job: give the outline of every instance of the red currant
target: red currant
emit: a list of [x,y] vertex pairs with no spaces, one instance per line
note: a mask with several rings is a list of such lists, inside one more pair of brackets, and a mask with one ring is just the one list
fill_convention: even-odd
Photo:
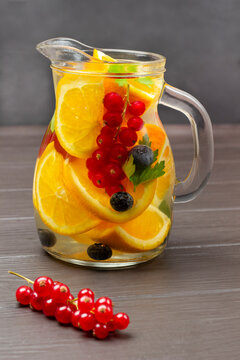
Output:
[[111,153],[110,160],[114,162],[116,161],[121,163],[121,164],[125,162],[128,156],[128,151],[124,145],[120,144],[114,144],[111,150]]
[[144,113],[146,108],[144,103],[141,101],[135,101],[130,104],[129,109],[130,113],[136,116],[140,116]]
[[94,293],[91,289],[87,288],[84,288],[80,290],[78,294],[78,298],[80,298],[80,297],[85,295],[92,298],[94,301]]
[[74,327],[79,328],[79,322],[81,313],[80,310],[78,310],[72,313],[71,322]]
[[53,299],[49,298],[49,299],[43,301],[43,307],[42,309],[44,314],[48,317],[54,317],[55,315],[56,310],[58,306],[58,305]]
[[79,325],[81,329],[85,331],[89,331],[93,329],[96,323],[96,321],[94,315],[90,313],[82,313],[79,318]]
[[90,171],[88,171],[88,177],[91,181],[93,177],[94,176],[94,172]]
[[114,332],[116,329],[115,323],[113,319],[112,319],[107,323],[108,331],[110,332]]
[[143,120],[139,117],[132,117],[128,120],[127,124],[130,129],[137,131],[141,130],[144,124]]
[[129,324],[130,320],[129,322],[129,316],[125,313],[120,312],[114,315],[114,321],[116,328],[116,329],[121,330],[123,330],[127,328]]
[[113,315],[113,311],[111,306],[105,304],[101,304],[97,306],[96,305],[95,312],[95,317],[98,322],[102,323],[106,323],[110,321],[112,319]]
[[99,339],[103,339],[107,337],[109,332],[107,325],[105,324],[96,323],[94,329],[93,328],[93,333],[96,337],[97,338]]
[[38,293],[34,291],[35,292],[32,292],[30,299],[30,308],[31,306],[34,310],[41,311],[43,308],[43,303],[44,299],[38,295]]
[[110,184],[116,182],[116,180],[118,180],[122,179],[123,175],[123,171],[120,165],[114,163],[110,163],[106,165],[104,169],[104,172],[108,181]]
[[115,128],[120,126],[122,122],[122,117],[120,113],[114,113],[108,112],[104,115],[103,119],[107,125],[111,128]]
[[99,161],[95,159],[91,158],[88,158],[86,161],[86,167],[87,167],[89,171],[93,172],[97,172],[95,171],[98,170],[99,166]]
[[66,304],[70,307],[73,312],[75,312],[77,309],[77,307],[75,303],[73,302],[68,302],[71,301],[75,298],[74,297],[72,294],[70,294],[66,302]]
[[136,143],[138,136],[137,138],[137,133],[133,130],[126,127],[122,127],[120,130],[119,135],[119,139],[122,144],[126,146],[132,146]]
[[110,136],[113,137],[116,135],[117,130],[116,128],[112,128],[106,125],[107,126],[104,126],[101,130],[101,134],[104,135]]
[[46,297],[50,296],[53,288],[53,281],[50,277],[44,276],[39,276],[34,282],[33,286],[34,290],[38,295],[42,297]]
[[53,283],[54,285],[61,284],[62,284],[62,283],[58,281],[54,281]]
[[98,165],[102,165],[105,160],[106,162],[107,158],[107,152],[102,149],[98,149],[93,152],[92,157],[94,160],[98,161]]
[[105,178],[103,174],[99,172],[99,173],[93,175],[92,177],[92,181],[95,186],[99,188],[101,188],[105,187]]
[[25,305],[29,305],[30,301],[31,295],[33,292],[33,290],[28,286],[23,285],[25,286],[20,286],[16,291],[16,299],[20,304]]
[[52,290],[52,295],[51,293],[52,298],[56,303],[61,304],[66,303],[68,298],[69,298],[70,292],[70,291],[67,285],[61,283],[54,285],[54,286]]
[[85,295],[84,295],[79,298],[78,299],[78,307],[81,312],[88,312],[93,309],[94,305],[94,301],[92,297]]
[[104,105],[107,109],[108,110],[112,112],[122,112],[124,105],[124,103],[122,97],[118,94],[114,92],[109,92],[111,93],[106,94],[104,98]]
[[96,141],[100,148],[101,147],[105,147],[103,148],[107,147],[112,146],[112,145],[114,142],[114,138],[108,135],[101,134],[97,137]]
[[102,296],[104,297],[100,297],[96,302],[95,305],[96,307],[100,305],[104,305],[103,304],[105,305],[112,306],[112,300],[108,297]]
[[118,184],[114,185],[106,186],[106,188],[105,189],[108,195],[111,196],[116,193],[119,192],[121,192],[126,191],[123,185],[121,184]]
[[65,305],[63,306],[61,306],[56,309],[55,316],[57,321],[63,324],[70,324],[71,322],[72,315],[72,311],[70,307]]

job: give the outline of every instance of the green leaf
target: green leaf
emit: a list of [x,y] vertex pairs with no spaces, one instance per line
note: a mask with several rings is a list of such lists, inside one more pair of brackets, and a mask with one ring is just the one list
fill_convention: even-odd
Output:
[[153,83],[153,79],[152,81],[151,77],[141,77],[143,78],[139,78],[137,81],[142,84],[147,85],[145,86],[151,87]]
[[152,169],[151,166],[146,167],[143,171],[137,171],[130,177],[130,181],[132,181],[135,187],[142,183],[149,182],[147,181],[153,180],[165,174],[164,170],[165,166],[165,161],[161,161],[160,163],[156,163],[154,167]]
[[128,84],[128,83],[127,79],[121,78],[123,79],[115,79],[115,81],[119,86],[123,86]]
[[123,170],[127,177],[130,179],[131,176],[135,173],[136,167],[134,164],[134,159],[132,155],[130,155],[130,156],[126,161],[123,166]]
[[111,64],[108,69],[108,72],[111,73],[122,73],[126,72],[124,70],[124,65],[118,64]]
[[147,147],[151,147],[151,142],[150,142],[148,134],[145,134],[142,139],[142,140],[139,141],[139,144],[149,146]]
[[165,201],[167,200],[163,200],[159,206],[160,207],[158,207],[160,211],[161,211],[170,218],[171,218],[171,209],[167,202]]
[[126,65],[125,68],[125,72],[128,73],[132,73],[137,71],[137,65]]
[[55,126],[54,127],[55,123],[55,111],[54,113],[51,120],[50,124],[50,128],[52,132],[54,132]]
[[153,155],[154,155],[153,159],[153,163],[157,160],[158,154],[158,150],[157,148],[154,152],[153,150]]

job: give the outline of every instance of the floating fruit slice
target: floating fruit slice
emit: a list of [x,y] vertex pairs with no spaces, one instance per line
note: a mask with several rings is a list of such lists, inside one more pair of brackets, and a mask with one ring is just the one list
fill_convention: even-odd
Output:
[[[171,220],[162,212],[157,208],[151,205],[140,215],[136,218],[121,225],[115,226],[110,226],[104,222],[92,230],[87,233],[94,241],[98,240],[105,244],[106,244],[113,248],[118,250],[131,252],[136,251],[146,251],[154,249],[161,245],[167,237],[171,224]],[[96,239],[98,235],[100,239]]]
[[97,49],[94,49],[93,53],[93,57],[96,59],[98,59],[104,61],[115,62],[116,60],[111,57],[107,55],[103,52]]
[[163,150],[163,152],[160,157],[160,161],[164,160],[165,162],[165,167],[164,169],[165,173],[162,177],[158,178],[158,181],[155,196],[155,203],[157,199],[158,201],[158,206],[165,196],[166,192],[169,190],[172,195],[173,193],[174,187],[176,179],[175,174],[175,169],[173,155],[170,147],[168,141],[167,141]]
[[63,156],[55,150],[54,144],[53,142],[48,145],[39,161],[35,179],[35,192],[39,214],[45,224],[58,233],[67,235],[85,232],[99,224],[100,221],[95,217],[80,203],[78,198],[74,194],[74,192],[67,189],[63,181],[64,168],[67,166],[68,160],[64,160]]
[[[160,90],[160,86],[155,84],[152,78],[148,76],[144,78],[130,79],[132,78],[126,79],[117,79],[116,83],[116,79],[106,78],[104,81],[105,92],[107,93],[111,91],[114,91],[118,93],[123,97],[126,93],[127,84],[131,85],[130,86],[129,91],[129,98],[130,102],[137,100],[141,100],[145,102],[146,108],[150,106],[159,94]],[[94,49],[93,53],[93,57],[99,60],[113,62],[118,62],[115,59],[105,54],[101,50]],[[117,72],[119,66],[119,70],[124,71],[122,64],[113,64],[111,68],[113,72]],[[128,67],[132,65],[129,63]],[[126,72],[130,72],[127,69]]]
[[104,189],[97,189],[88,178],[88,169],[87,171],[85,160],[79,159],[75,159],[68,164],[64,169],[64,178],[69,189],[77,193],[81,203],[93,213],[100,218],[111,222],[120,223],[127,221],[134,218],[143,212],[150,204],[155,193],[156,185],[156,180],[150,181],[137,187],[136,191],[134,193],[133,184],[127,179],[123,180],[122,183],[127,192],[133,197],[134,203],[132,208],[124,212],[118,212],[113,209],[110,204],[110,198]]
[[74,77],[67,74],[59,82],[57,87],[56,96],[55,130],[61,146],[70,154],[77,157],[85,157],[91,153],[96,147],[96,138],[102,125],[104,88],[103,90],[103,80],[96,80],[96,76],[93,80],[87,80],[83,77],[76,76]]
[[150,124],[145,124],[144,128],[138,133],[139,140],[142,140],[143,136],[147,134],[150,142],[151,142],[151,147],[153,151],[158,150],[158,156],[157,161],[165,160],[165,169],[164,167],[165,174],[157,179],[157,184],[156,191],[153,202],[153,205],[158,206],[161,202],[165,196],[165,195],[168,190],[172,193],[174,188],[175,182],[175,169],[173,156],[169,142],[168,138],[164,130],[160,127],[156,125]]
[[38,167],[39,159],[37,158],[35,166],[34,174],[33,183],[32,196],[33,200],[33,204],[36,210],[38,208],[37,203],[36,188],[36,176]]

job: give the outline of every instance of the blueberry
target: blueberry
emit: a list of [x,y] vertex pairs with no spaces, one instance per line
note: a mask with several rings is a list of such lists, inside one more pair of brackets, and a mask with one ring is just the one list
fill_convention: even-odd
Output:
[[56,242],[56,238],[53,232],[50,231],[46,229],[38,229],[38,235],[41,242],[43,246],[48,247],[52,247],[54,246]]
[[154,156],[153,152],[151,148],[145,145],[137,145],[131,149],[130,154],[132,154],[132,155],[134,159],[134,164],[135,164],[137,168],[141,168],[146,167],[152,164],[153,160],[154,160]]
[[110,247],[107,245],[100,243],[96,243],[94,244],[89,246],[87,250],[87,253],[89,257],[95,260],[105,260],[109,259],[112,255],[112,251]]
[[123,212],[132,208],[134,202],[133,198],[129,193],[125,192],[119,192],[115,193],[111,196],[110,203],[113,209],[119,212]]

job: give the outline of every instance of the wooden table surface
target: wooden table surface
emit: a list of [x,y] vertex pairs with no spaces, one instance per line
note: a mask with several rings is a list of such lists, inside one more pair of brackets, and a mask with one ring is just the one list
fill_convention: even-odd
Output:
[[[168,246],[163,256],[141,266],[125,270],[111,271],[99,271],[73,266],[51,258],[42,250],[36,234],[32,208],[31,191],[34,164],[40,142],[44,129],[40,127],[0,127],[0,275],[1,279],[0,314],[0,360],[21,359],[89,359],[110,360],[114,359],[169,360],[239,360],[240,356],[240,167],[240,126],[226,125],[214,127],[215,145],[215,163],[213,173],[207,186],[197,199],[189,203],[175,205],[174,222]],[[19,279],[7,274],[7,270],[13,270],[33,279],[40,275],[48,275],[68,284],[75,295],[81,287],[92,287],[98,296],[106,295],[111,296],[116,305],[116,311],[126,311],[131,316],[131,324],[127,330],[105,341],[98,341],[71,327],[65,327],[28,308],[19,308],[15,300],[15,289],[24,283]],[[171,141],[177,166],[178,177],[184,174],[189,166],[192,153],[191,137],[189,127],[183,126],[166,126]]]

